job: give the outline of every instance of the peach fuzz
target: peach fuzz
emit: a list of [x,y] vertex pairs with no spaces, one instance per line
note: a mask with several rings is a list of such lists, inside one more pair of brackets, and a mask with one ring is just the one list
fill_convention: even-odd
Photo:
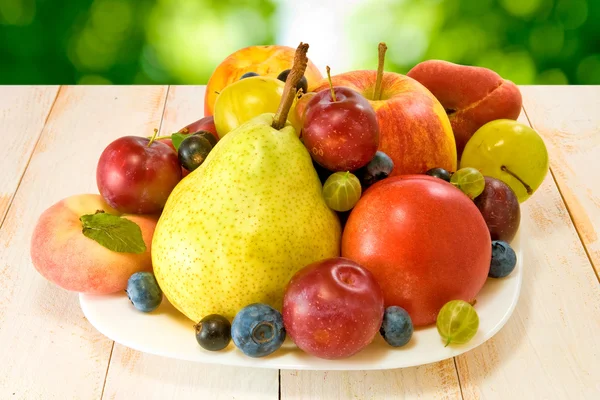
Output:
[[53,283],[69,291],[96,294],[108,294],[126,289],[129,277],[135,272],[152,270],[150,251],[151,243],[158,216],[140,215],[122,215],[135,223],[140,227],[147,250],[141,254],[113,252],[95,241],[83,235],[80,216],[95,213],[98,209],[116,215],[121,215],[105,203],[101,196],[96,194],[83,194],[69,197],[51,206],[41,214],[33,233],[31,241],[31,256],[34,266],[40,274]]
[[504,79],[495,72],[487,68],[461,65],[439,60],[429,60],[419,64],[409,71],[407,75],[418,81],[430,90],[443,105],[449,117],[452,126],[456,141],[458,157],[462,154],[464,147],[473,134],[482,126],[488,122],[499,119],[506,119],[517,120],[520,114],[522,106],[522,97],[518,88],[513,82]]
[[[291,69],[295,53],[295,49],[287,46],[271,45],[266,46],[252,46],[241,49],[228,56],[214,71],[207,84],[204,102],[204,108],[205,116],[213,115],[214,111],[214,104],[219,93],[223,89],[228,85],[240,79],[241,76],[248,72],[255,72],[262,76],[268,76],[276,78],[281,72],[287,69]],[[314,83],[322,79],[322,74],[314,64],[309,61],[305,74],[309,86]]]

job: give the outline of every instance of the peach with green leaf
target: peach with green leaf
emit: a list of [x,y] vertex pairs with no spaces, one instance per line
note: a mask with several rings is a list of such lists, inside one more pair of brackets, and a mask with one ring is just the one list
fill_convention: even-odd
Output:
[[66,290],[85,293],[106,294],[126,290],[128,278],[135,272],[152,270],[150,251],[152,238],[158,217],[154,215],[124,215],[112,208],[98,194],[83,194],[69,197],[58,202],[47,209],[42,213],[34,229],[31,241],[31,257],[34,266],[43,277]]

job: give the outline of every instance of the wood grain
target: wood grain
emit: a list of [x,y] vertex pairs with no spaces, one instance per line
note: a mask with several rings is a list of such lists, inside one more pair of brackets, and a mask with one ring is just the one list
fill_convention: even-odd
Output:
[[[128,134],[149,136],[154,128],[161,127],[161,134],[168,134],[201,117],[204,87],[181,86],[166,87],[62,87],[54,104],[57,87],[0,87],[0,131],[4,142],[0,152],[0,220],[6,215],[0,234],[0,399],[170,399],[216,398],[221,399],[274,399],[278,397],[278,371],[196,364],[147,355],[115,344],[96,331],[83,317],[76,295],[49,284],[34,269],[29,258],[29,240],[38,215],[53,203],[74,193],[97,192],[94,176],[97,157],[111,140]],[[461,399],[461,394],[467,399],[600,399],[600,286],[589,259],[599,268],[600,182],[593,173],[600,170],[600,87],[570,87],[521,87],[528,117],[544,138],[550,151],[552,172],[534,196],[523,205],[523,223],[527,244],[524,248],[524,283],[518,306],[506,326],[491,341],[457,358],[458,374],[453,360],[407,369],[364,372],[281,371],[281,399]]]
[[600,241],[598,237],[600,233],[600,179],[598,175],[600,168],[600,119],[598,115],[600,108],[600,86],[528,86],[522,88],[524,103],[531,124],[543,137],[550,153],[551,168],[557,184],[581,238],[599,277],[600,277]]
[[68,292],[53,285],[40,276],[32,265],[29,254],[29,241],[38,216],[48,207],[61,199],[74,194],[89,192],[96,193],[95,170],[98,157],[107,144],[118,137],[130,134],[143,134],[159,124],[166,96],[166,87],[139,87],[62,87],[22,181],[0,232],[0,344],[0,399],[100,399],[102,391],[112,342],[94,329],[84,317],[80,309],[77,294]]
[[462,399],[454,362],[450,359],[442,362],[411,368],[376,371],[291,371],[281,370],[281,399],[289,400],[346,399],[361,400],[434,399],[447,400]]
[[483,345],[456,358],[464,399],[600,399],[600,335],[600,287],[551,174],[548,174],[543,184],[533,196],[522,205],[523,216],[521,225],[524,230],[524,269],[523,286],[518,304],[511,318],[499,333]]
[[203,104],[206,86],[176,86],[169,86],[169,91],[167,99],[167,106],[164,112],[160,135],[166,135],[178,131],[182,128],[190,123],[200,119],[204,116]]
[[[255,369],[206,365],[159,357],[129,349],[116,342],[108,371],[103,399],[128,399],[132,398],[194,400],[203,398],[220,399],[255,399],[260,400],[277,399],[279,387],[277,370]],[[205,86],[170,86],[160,133],[162,135],[167,135],[202,117]],[[190,335],[195,334],[190,329]]]
[[2,139],[2,151],[0,159],[0,225],[5,216],[32,153],[42,131],[43,126],[58,92],[58,86],[37,87],[33,86],[0,86],[0,135]]
[[228,399],[251,400],[274,400],[278,398],[278,375],[277,370],[269,370],[210,365],[165,358],[135,351],[120,345],[116,343],[112,358],[103,398],[108,400],[151,399],[161,400],[166,399],[189,400],[206,399],[224,400]]

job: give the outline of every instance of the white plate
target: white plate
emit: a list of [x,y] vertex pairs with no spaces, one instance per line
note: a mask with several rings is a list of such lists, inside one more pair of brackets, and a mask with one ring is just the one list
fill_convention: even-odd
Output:
[[502,279],[489,278],[477,297],[475,307],[480,318],[479,330],[473,339],[465,345],[445,347],[434,325],[416,330],[409,344],[401,348],[391,348],[378,334],[374,342],[353,357],[340,360],[324,360],[309,355],[301,351],[288,339],[278,351],[264,358],[248,358],[231,343],[227,349],[219,352],[210,352],[203,349],[196,342],[193,327],[194,323],[178,312],[165,298],[159,308],[153,312],[146,314],[138,311],[132,306],[125,293],[101,296],[80,294],[81,307],[86,317],[96,329],[109,338],[130,348],[151,354],[204,363],[282,369],[315,370],[371,370],[400,368],[428,364],[459,355],[484,343],[500,330],[510,317],[517,303],[521,286],[523,271],[522,249],[523,225],[511,244],[517,254],[517,266],[511,275]]

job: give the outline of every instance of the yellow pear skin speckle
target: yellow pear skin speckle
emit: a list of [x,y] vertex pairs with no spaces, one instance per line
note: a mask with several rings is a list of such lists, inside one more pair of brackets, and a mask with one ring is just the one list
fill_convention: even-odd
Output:
[[195,322],[214,312],[232,319],[241,308],[260,301],[280,310],[285,286],[296,271],[313,262],[326,258],[340,256],[341,229],[338,217],[325,203],[322,194],[322,187],[308,152],[289,123],[279,131],[272,128],[273,114],[262,114],[232,131],[219,141],[202,165],[181,181],[172,192],[157,225],[152,242],[152,262],[157,281],[168,299],[178,310]]

